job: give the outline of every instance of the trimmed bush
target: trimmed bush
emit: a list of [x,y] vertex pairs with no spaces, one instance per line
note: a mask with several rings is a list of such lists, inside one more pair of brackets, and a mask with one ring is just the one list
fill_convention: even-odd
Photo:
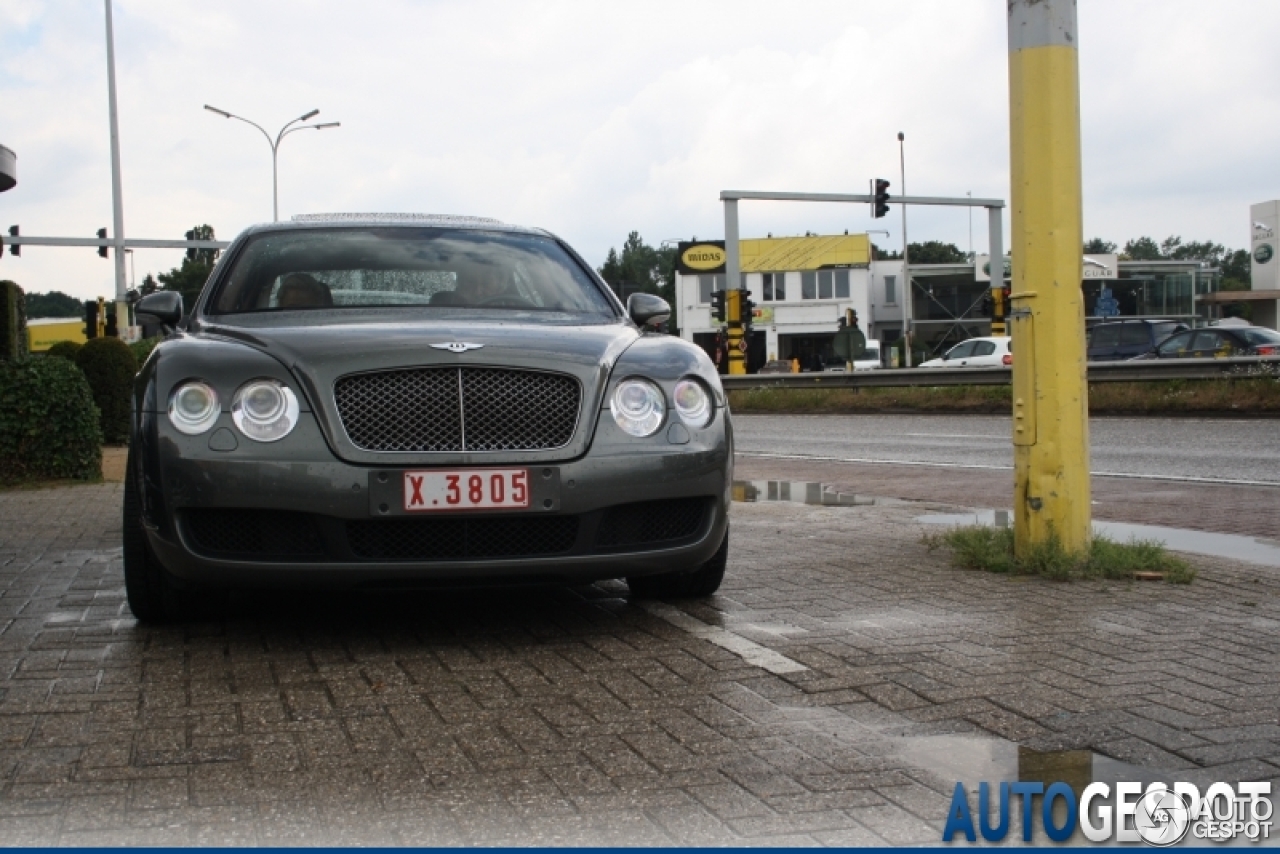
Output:
[[98,413],[88,383],[80,369],[66,359],[46,358],[0,363],[0,482],[10,482],[38,478],[67,478],[93,480],[101,476],[102,444]]
[[0,361],[12,361],[24,358],[28,352],[28,337],[27,333],[24,292],[15,282],[5,280],[0,282]]
[[144,338],[132,343],[128,345],[133,353],[139,367],[144,363],[156,346],[160,343],[161,339],[157,337],[155,338]]
[[85,343],[76,356],[76,362],[87,380],[100,414],[101,434],[106,443],[122,443],[128,440],[130,428],[130,414],[132,385],[138,370],[137,360],[127,344],[115,337],[94,338]]
[[46,356],[62,358],[70,360],[74,362],[78,353],[83,346],[80,342],[65,340],[54,343],[45,353]]

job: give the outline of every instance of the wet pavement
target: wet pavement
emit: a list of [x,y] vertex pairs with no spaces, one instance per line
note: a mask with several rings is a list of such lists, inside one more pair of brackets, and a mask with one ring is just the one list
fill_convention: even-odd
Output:
[[[919,502],[916,481],[889,478],[872,467],[830,466],[816,479],[793,469],[769,486],[771,461],[742,457],[738,476],[762,482],[754,501],[735,503],[728,575],[720,594],[704,602],[632,602],[622,582],[512,592],[294,596],[237,594],[227,612],[183,628],[139,628],[124,605],[119,546],[119,484],[0,493],[0,839],[10,844],[936,844],[954,785],[1042,776],[1077,783],[1091,779],[1280,780],[1280,569],[1218,557],[1194,556],[1200,575],[1192,586],[1116,582],[1058,583],[961,571],[922,544],[923,516],[1005,506],[998,483],[931,474],[933,496]],[[1127,488],[1149,497],[1136,523],[1181,526],[1181,507],[1158,498],[1170,486],[1144,482]],[[1180,485],[1185,502],[1204,501],[1203,487]],[[1262,529],[1267,520],[1245,512],[1241,527]]]
[[[741,453],[780,454],[885,463],[950,465],[1010,470],[1013,463],[1010,416],[959,414],[842,414],[838,415],[734,415],[736,449]],[[1276,419],[1092,417],[1089,422],[1090,468],[1095,474],[1108,473],[1150,478],[1176,477],[1204,481],[1280,484],[1280,451]]]

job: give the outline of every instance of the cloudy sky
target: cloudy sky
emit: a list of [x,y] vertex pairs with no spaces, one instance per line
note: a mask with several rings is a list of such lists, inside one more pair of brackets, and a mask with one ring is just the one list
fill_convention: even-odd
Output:
[[[222,239],[271,216],[270,149],[256,129],[202,110],[206,103],[252,119],[272,131],[313,107],[340,129],[294,133],[280,146],[280,216],[326,211],[399,211],[481,215],[548,228],[566,238],[596,265],[634,229],[647,240],[722,236],[721,188],[865,193],[869,178],[883,176],[899,191],[897,131],[906,133],[907,190],[915,194],[1008,198],[1006,11],[1003,0],[754,0],[608,3],[370,0],[347,2],[116,0],[114,8],[127,236],[180,238],[193,224],[210,223]],[[1280,197],[1279,2],[1268,0],[1080,0],[1085,232],[1119,242],[1142,234],[1248,245],[1248,204]],[[0,229],[19,223],[25,235],[89,237],[112,220],[103,0],[5,0],[0,6],[0,142],[18,154],[19,185],[0,197]],[[2,257],[0,273],[32,291],[60,290],[82,297],[112,294],[113,268],[92,250],[28,247],[20,258]],[[747,203],[742,210],[743,236],[887,228],[889,246],[901,241],[898,212],[876,222],[864,206]],[[910,237],[970,245],[969,215],[961,209],[914,209]],[[173,267],[181,253],[139,250],[135,278]],[[972,217],[975,249],[986,245],[985,215]]]

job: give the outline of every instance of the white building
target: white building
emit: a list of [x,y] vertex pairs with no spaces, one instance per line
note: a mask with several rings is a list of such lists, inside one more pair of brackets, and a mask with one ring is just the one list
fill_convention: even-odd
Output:
[[[870,262],[870,242],[866,234],[744,239],[739,242],[743,286],[755,304],[752,332],[748,341],[747,368],[754,373],[767,359],[798,360],[807,367],[817,358],[833,358],[832,344],[839,320],[852,310],[868,340],[894,341],[901,333],[901,262]],[[677,249],[676,292],[681,337],[701,345],[714,359],[718,339],[724,324],[711,319],[711,293],[725,288],[724,241],[682,242]]]

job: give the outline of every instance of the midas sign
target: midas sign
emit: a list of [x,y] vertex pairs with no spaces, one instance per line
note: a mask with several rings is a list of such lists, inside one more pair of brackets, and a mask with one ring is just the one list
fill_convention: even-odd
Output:
[[684,250],[681,254],[681,260],[685,266],[693,270],[705,271],[719,268],[724,266],[726,262],[726,252],[724,248],[710,244],[696,244]]

